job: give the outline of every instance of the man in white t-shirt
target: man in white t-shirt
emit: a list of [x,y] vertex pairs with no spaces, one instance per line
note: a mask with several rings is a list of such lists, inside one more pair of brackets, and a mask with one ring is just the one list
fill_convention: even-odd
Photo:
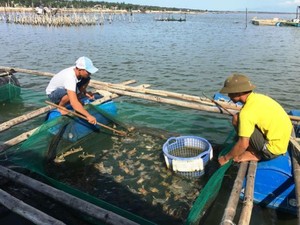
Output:
[[[95,67],[90,59],[84,56],[77,59],[75,66],[73,66],[65,69],[56,74],[50,81],[46,89],[46,93],[51,101],[61,106],[64,106],[68,103],[70,103],[74,110],[78,112],[86,117],[89,123],[96,124],[96,118],[90,114],[84,108],[78,98],[78,94],[83,94],[90,98],[94,97],[91,94],[86,92],[86,88],[88,84],[90,79],[90,75],[98,71],[99,70]],[[67,114],[67,112],[59,109],[60,113],[63,115]],[[76,92],[79,91],[79,93]]]

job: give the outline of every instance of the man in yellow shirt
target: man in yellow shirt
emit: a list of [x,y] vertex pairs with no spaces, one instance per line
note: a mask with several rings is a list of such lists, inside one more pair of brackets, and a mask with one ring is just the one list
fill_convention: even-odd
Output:
[[248,77],[242,74],[233,74],[226,79],[223,87],[220,92],[223,93],[227,93],[230,98],[233,102],[241,102],[244,104],[240,112],[233,116],[232,123],[236,129],[239,137],[238,140],[229,153],[223,156],[219,157],[218,161],[222,165],[232,159],[237,162],[267,160],[274,158],[286,152],[288,145],[292,129],[292,124],[289,117],[280,104],[271,98],[265,95],[252,92],[256,86],[251,83]]

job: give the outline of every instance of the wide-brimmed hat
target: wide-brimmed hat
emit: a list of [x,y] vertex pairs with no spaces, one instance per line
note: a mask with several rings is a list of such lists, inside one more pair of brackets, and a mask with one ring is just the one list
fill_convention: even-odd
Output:
[[256,86],[252,84],[248,77],[242,74],[234,73],[226,79],[224,83],[224,87],[219,91],[222,93],[240,93],[244,92],[251,91],[256,88]]
[[78,58],[76,62],[76,67],[79,69],[83,69],[87,71],[92,74],[98,71],[98,68],[95,67],[92,62],[88,57],[83,56],[83,57]]

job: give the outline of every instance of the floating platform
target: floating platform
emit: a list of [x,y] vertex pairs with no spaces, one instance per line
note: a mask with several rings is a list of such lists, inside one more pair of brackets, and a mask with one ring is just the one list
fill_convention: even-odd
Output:
[[261,19],[253,18],[251,21],[252,24],[254,25],[269,26],[275,26],[279,23],[285,23],[289,20],[278,19],[280,18],[266,19]]
[[289,26],[300,27],[300,23],[299,19],[287,20],[275,18],[271,19],[259,19],[253,18],[251,21],[251,22],[253,25],[270,26]]

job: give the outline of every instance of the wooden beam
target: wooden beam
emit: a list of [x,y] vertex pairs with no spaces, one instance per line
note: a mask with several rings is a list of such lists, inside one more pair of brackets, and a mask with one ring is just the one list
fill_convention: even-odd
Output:
[[23,185],[27,187],[37,191],[62,203],[65,205],[81,212],[107,224],[116,225],[137,225],[137,223],[129,220],[117,214],[92,204],[76,197],[64,192],[38,181],[19,173],[2,166],[0,166],[0,175]]
[[[121,86],[124,84],[114,84],[106,82],[97,81],[91,80],[90,82],[90,86],[96,89],[100,89],[104,88],[106,90],[111,87],[117,90],[118,88],[124,91],[128,91],[137,93],[138,92],[146,94],[156,95],[164,97],[170,97],[192,102],[200,103],[204,105],[213,106],[217,109],[213,110],[210,108],[200,107],[200,108],[196,106],[188,107],[189,108],[213,112],[220,112],[220,109],[216,107],[216,104],[212,105],[210,101],[206,98],[201,98],[201,97],[184,94],[176,93],[167,91],[138,88],[128,86]],[[51,77],[56,74],[51,73],[32,70],[18,68],[10,67],[6,67],[0,66],[0,70],[1,69],[8,71],[12,70],[12,69],[16,72],[24,73],[29,74],[45,76]],[[234,112],[239,111],[240,107],[234,104],[229,103],[221,101],[216,101],[220,105]],[[125,95],[149,100],[154,101],[143,97],[136,95],[132,95],[124,94],[129,92],[123,92],[124,93],[119,95]],[[289,115],[290,119],[294,121],[300,121],[300,116],[293,116]],[[170,104],[174,103],[168,103],[168,101],[164,102],[164,101],[156,101],[158,102],[162,102]],[[117,93],[115,90],[110,92]],[[227,111],[226,113],[221,110],[221,112],[227,114]],[[160,100],[162,98],[156,97]],[[187,107],[185,103],[185,107]]]
[[19,135],[14,138],[7,141],[0,145],[0,152],[2,152],[15,145],[20,143],[24,141],[35,132],[36,129],[37,129],[39,128],[35,128],[35,129],[33,129],[29,131],[25,132],[20,135]]
[[50,106],[46,106],[35,110],[26,114],[20,116],[5,122],[1,124],[0,125],[0,132],[1,132],[10,128],[16,125],[29,120],[30,119],[34,118],[45,113],[54,108],[55,107]]
[[[211,105],[215,106],[215,103],[214,103],[209,99],[205,97],[200,97],[186,94],[171,92],[170,91],[158,90],[150,89],[144,86],[138,87],[132,87],[124,85],[108,83],[106,82],[96,81],[92,80],[91,83],[98,86],[99,89],[102,85],[104,89],[105,88],[111,88],[120,90],[133,92],[138,93],[148,94],[171,98],[193,102],[209,105]],[[238,110],[240,110],[241,107],[237,105],[232,103],[228,103],[221,101],[216,101],[217,103],[221,105],[225,104],[227,109]]]
[[[206,105],[197,103],[193,103],[181,100],[165,98],[160,97],[147,94],[138,93],[134,92],[120,90],[112,88],[101,86],[97,88],[102,89],[120,95],[128,96],[147,100],[161,103],[165,103],[184,107],[199,110],[213,112],[220,113],[220,109],[217,107],[210,105]],[[227,114],[227,111],[223,113]]]
[[16,72],[22,73],[35,75],[46,76],[51,77],[55,75],[53,73],[45,72],[38,71],[34,70],[24,69],[13,67],[6,67],[0,66],[0,69],[2,69],[6,71],[10,71],[12,69]]
[[229,198],[226,208],[225,208],[222,220],[220,224],[223,225],[231,225],[235,223],[233,222],[236,212],[237,204],[238,206],[239,196],[241,191],[244,178],[245,177],[249,162],[241,162],[239,168],[237,176],[234,182],[234,185]]
[[296,139],[295,136],[294,131],[290,139],[290,143],[292,144],[292,161],[294,177],[295,189],[295,193],[297,202],[298,210],[297,208],[298,224],[300,225],[300,168],[299,161],[298,162],[297,157],[299,160],[300,153],[300,145]]
[[33,207],[14,197],[8,193],[0,189],[0,203],[7,208],[17,214],[36,224],[51,225],[63,225],[66,224],[56,219]]
[[248,170],[247,175],[247,180],[244,197],[243,203],[243,207],[240,217],[238,225],[249,225],[251,217],[253,205],[254,185],[256,172],[257,166],[257,162],[253,161],[250,161]]

